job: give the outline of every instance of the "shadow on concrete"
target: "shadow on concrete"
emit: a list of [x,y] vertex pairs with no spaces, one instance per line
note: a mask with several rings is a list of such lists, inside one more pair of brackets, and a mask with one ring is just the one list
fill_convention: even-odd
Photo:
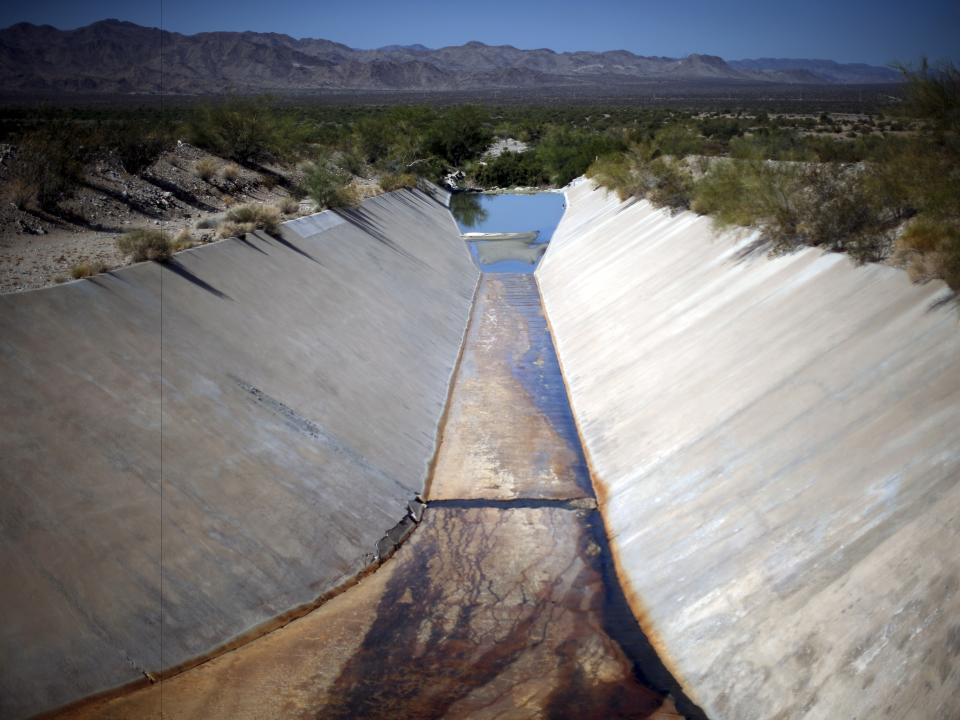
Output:
[[175,258],[171,258],[162,264],[168,269],[189,282],[221,299],[233,301],[233,298],[200,278],[188,270]]

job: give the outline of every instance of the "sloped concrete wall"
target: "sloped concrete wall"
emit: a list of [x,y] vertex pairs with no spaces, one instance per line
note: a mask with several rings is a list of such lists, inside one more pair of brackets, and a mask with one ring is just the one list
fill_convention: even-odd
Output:
[[247,236],[181,253],[169,264],[146,263],[52,289],[0,297],[0,373],[4,394],[0,419],[0,610],[0,718],[24,717],[183,663],[331,589],[360,570],[380,537],[404,515],[407,501],[423,488],[478,275],[447,207],[421,191],[401,191],[370,200],[355,210],[325,213],[285,224],[281,239]]
[[711,233],[709,220],[685,212],[673,217],[642,202],[627,205],[587,182],[568,190],[568,210],[537,274],[620,570],[635,611],[679,681],[711,718],[943,718],[960,714],[960,325],[943,284],[912,285],[903,272],[880,266],[855,267],[846,257],[810,249],[774,259],[748,251],[755,236]]

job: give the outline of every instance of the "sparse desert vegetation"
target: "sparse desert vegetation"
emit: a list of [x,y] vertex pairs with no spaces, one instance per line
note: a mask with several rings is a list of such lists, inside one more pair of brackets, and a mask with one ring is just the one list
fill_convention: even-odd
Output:
[[[943,279],[955,290],[960,290],[960,72],[950,64],[933,68],[924,63],[917,70],[903,69],[907,80],[904,119],[915,130],[907,136],[869,136],[850,142],[817,134],[789,133],[780,128],[756,128],[742,135],[733,123],[684,121],[668,126],[631,143],[626,150],[596,159],[587,174],[623,197],[644,197],[657,206],[692,210],[712,216],[719,227],[735,225],[760,227],[773,252],[786,252],[806,245],[846,253],[859,262],[890,261],[904,266],[915,280]],[[813,128],[832,122],[822,114]]]
[[108,269],[107,265],[101,261],[92,261],[75,265],[71,270],[71,278],[78,279],[89,277],[104,272]]
[[[6,207],[0,214],[0,234],[51,233],[60,228],[114,237],[136,226],[160,225],[173,236],[186,228],[192,244],[265,226],[266,219],[224,219],[224,213],[248,217],[250,206],[273,206],[277,215],[299,214],[299,197],[309,197],[317,209],[351,206],[373,192],[413,187],[420,177],[466,189],[560,186],[585,173],[624,196],[646,197],[656,205],[711,214],[720,225],[759,225],[776,252],[807,244],[847,252],[859,260],[903,263],[917,279],[957,277],[951,265],[957,233],[956,69],[924,66],[909,72],[905,103],[852,103],[804,112],[783,102],[714,108],[562,105],[336,107],[255,99],[240,99],[180,107],[150,118],[140,111],[59,109],[10,112],[0,125],[6,150],[0,169]],[[87,259],[65,256],[47,274],[46,283]],[[112,266],[123,260],[99,253]]]
[[116,240],[119,250],[125,255],[130,257],[133,262],[152,261],[161,261],[169,258],[173,251],[173,244],[168,234],[160,229],[140,228],[126,233]]
[[248,233],[260,230],[272,235],[278,233],[281,220],[281,214],[279,208],[261,203],[249,203],[231,208],[227,213],[225,219],[218,228],[218,236],[223,237],[241,237]]

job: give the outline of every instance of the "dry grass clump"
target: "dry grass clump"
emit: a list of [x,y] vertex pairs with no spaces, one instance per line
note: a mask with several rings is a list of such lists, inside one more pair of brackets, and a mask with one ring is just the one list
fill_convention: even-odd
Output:
[[193,238],[189,228],[184,228],[173,238],[173,251],[176,252],[194,247],[197,243]]
[[160,261],[168,259],[173,251],[173,245],[167,233],[158,229],[144,228],[131,231],[117,239],[118,249],[125,255],[131,256],[134,262],[150,260]]
[[233,163],[230,163],[223,167],[221,173],[222,177],[226,180],[231,181],[237,180],[240,174],[240,170],[239,166]]
[[205,181],[211,180],[216,174],[220,167],[219,163],[212,158],[201,158],[195,165],[195,171],[199,177]]
[[20,210],[25,210],[35,202],[37,198],[37,187],[32,183],[20,178],[13,178],[9,183],[9,193],[11,202]]
[[385,174],[379,179],[379,184],[384,192],[389,192],[400,189],[409,188],[415,188],[417,184],[417,179],[415,175],[411,173],[399,173],[397,174]]
[[280,212],[286,215],[294,215],[299,213],[300,205],[296,199],[291,197],[282,199],[277,205]]
[[[79,279],[89,277],[106,271],[108,267],[102,260],[93,260],[74,265],[71,271],[71,276],[75,279]],[[59,277],[58,282],[63,282]]]
[[259,229],[269,234],[278,234],[282,215],[278,208],[260,203],[250,203],[245,205],[234,207],[229,210],[223,223],[219,226],[218,235],[223,238],[228,237],[239,237]]
[[895,261],[904,266],[914,282],[925,282],[937,278],[943,279],[955,290],[960,289],[960,226],[947,222],[940,222],[920,216],[912,221],[896,242],[894,256]]

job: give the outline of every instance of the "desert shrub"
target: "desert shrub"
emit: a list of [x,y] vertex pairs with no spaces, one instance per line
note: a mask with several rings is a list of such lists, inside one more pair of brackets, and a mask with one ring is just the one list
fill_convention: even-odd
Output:
[[21,210],[26,210],[37,198],[37,187],[27,180],[19,177],[14,177],[8,184],[8,192],[10,199],[14,206]]
[[221,171],[221,174],[224,179],[232,182],[236,181],[240,175],[240,169],[235,163],[231,163],[224,166]]
[[492,140],[492,131],[485,125],[486,113],[481,107],[465,105],[452,108],[442,113],[429,127],[425,141],[426,147],[429,152],[445,160],[452,165],[459,167],[467,160],[477,157],[488,147]]
[[210,181],[217,173],[221,165],[213,158],[207,157],[197,161],[194,167],[196,173],[198,177],[205,181]]
[[82,180],[85,160],[84,150],[68,126],[62,123],[53,123],[42,128],[25,133],[20,139],[11,167],[10,180],[17,183],[19,196],[17,201],[23,208],[34,203],[45,209],[52,209],[62,197],[68,195],[78,187]]
[[281,218],[279,210],[275,207],[259,203],[250,203],[231,208],[227,213],[224,221],[220,226],[218,233],[221,237],[241,237],[247,233],[257,230],[262,230],[270,234],[275,234],[279,232]]
[[417,184],[417,179],[415,175],[411,173],[406,173],[396,174],[388,173],[381,176],[379,183],[384,192],[389,192],[400,189],[409,188],[415,188]]
[[285,198],[280,201],[277,206],[280,212],[287,215],[293,215],[299,213],[300,204],[294,197],[288,197],[290,198]]
[[474,175],[478,183],[485,187],[541,186],[549,182],[549,177],[541,157],[535,152],[530,151],[521,153],[507,151],[490,160],[484,165],[480,165]]
[[748,161],[727,160],[715,163],[695,187],[692,208],[698,212],[711,215],[719,226],[738,225],[755,225],[760,227],[775,252],[786,252],[802,246],[819,246],[834,251],[846,252],[860,262],[881,260],[889,251],[896,217],[870,193],[863,172],[857,168],[826,164],[803,164],[752,160]]
[[904,66],[900,68],[906,81],[906,97],[905,112],[914,117],[930,122],[938,132],[960,132],[960,70],[951,63],[944,63],[934,68],[924,58],[917,70]]
[[156,120],[132,120],[122,121],[103,129],[105,136],[103,144],[109,148],[127,172],[131,174],[140,174],[157,160],[164,152],[174,147],[175,141],[171,125],[162,119]]
[[202,106],[191,113],[186,125],[187,134],[191,143],[215,154],[242,163],[258,163],[291,160],[298,156],[305,142],[305,128],[298,124],[291,114],[273,106],[267,98],[254,99],[232,99],[224,102]]
[[698,132],[684,124],[678,123],[673,123],[657,131],[654,137],[654,144],[662,154],[669,155],[679,159],[689,155],[703,153],[704,141]]
[[103,261],[97,260],[93,260],[74,265],[71,270],[71,276],[75,279],[79,279],[92,276],[106,271],[108,267]]
[[211,216],[199,220],[196,224],[196,229],[213,229],[218,227],[222,222],[224,218],[219,216]]
[[337,168],[333,168],[322,162],[309,165],[305,171],[304,186],[309,196],[322,208],[329,208],[346,207],[356,204],[357,198],[349,187],[350,177],[347,173]]
[[189,229],[187,228],[182,228],[173,239],[173,252],[177,252],[192,247],[196,244]]
[[666,207],[674,211],[689,208],[691,203],[693,191],[693,181],[689,171],[678,161],[668,156],[657,158],[650,162],[646,169],[650,185],[647,196],[651,203],[659,207]]
[[651,142],[634,144],[627,152],[607,156],[594,162],[587,171],[594,179],[617,192],[621,199],[632,197],[646,197],[653,205],[678,210],[690,207],[694,186],[690,171],[678,160],[670,156],[661,155],[658,148]]
[[117,246],[121,253],[130,257],[135,262],[150,260],[161,261],[169,258],[173,250],[173,246],[167,233],[158,229],[144,228],[130,231],[117,239]]
[[761,128],[752,135],[733,138],[729,143],[730,155],[735,158],[745,160],[765,159],[787,161],[814,161],[818,158],[804,137],[792,130],[777,128]]
[[587,169],[586,175],[599,184],[611,190],[616,191],[621,200],[626,200],[634,194],[633,181],[630,164],[626,153],[612,153],[596,159]]
[[753,163],[740,162],[733,160],[718,160],[696,184],[691,207],[696,212],[712,216],[716,224],[721,227],[736,225],[748,226],[754,223],[758,218],[758,210],[753,193],[762,170]]
[[552,182],[557,185],[565,185],[575,178],[584,174],[590,165],[601,156],[624,149],[623,140],[604,134],[577,130],[566,127],[552,127],[546,133],[536,148],[536,152]]
[[386,114],[385,115],[362,118],[355,125],[356,146],[365,161],[374,164],[381,162],[389,156],[394,146],[398,141],[398,133],[399,129],[393,119]]
[[826,247],[833,251],[846,252],[858,262],[879,261],[888,254],[892,241],[891,215],[882,207],[873,202],[874,198],[869,195],[861,173],[856,170],[832,165],[821,164],[804,167],[800,181],[802,186],[796,205],[799,218],[796,229],[796,242],[806,245]]
[[923,282],[937,278],[943,279],[955,291],[960,291],[960,223],[932,219],[921,216],[911,222],[897,240],[894,256],[899,263],[905,266],[912,279],[918,282]]

